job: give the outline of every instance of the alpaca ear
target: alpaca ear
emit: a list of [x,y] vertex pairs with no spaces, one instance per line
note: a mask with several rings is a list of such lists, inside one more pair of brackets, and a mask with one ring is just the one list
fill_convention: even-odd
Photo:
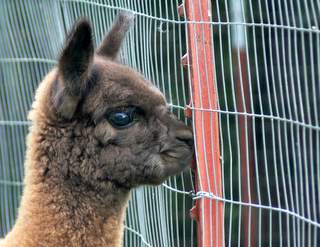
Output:
[[58,62],[58,79],[56,89],[54,95],[54,104],[59,114],[68,119],[72,118],[76,110],[82,94],[86,87],[93,60],[94,48],[92,37],[92,32],[90,23],[86,18],[82,18],[75,23],[67,38],[65,45]]
[[131,12],[125,11],[121,11],[118,15],[110,31],[106,35],[97,51],[97,54],[104,56],[110,59],[114,60],[117,58],[122,42],[124,39],[127,32],[132,24],[134,20],[134,14]]

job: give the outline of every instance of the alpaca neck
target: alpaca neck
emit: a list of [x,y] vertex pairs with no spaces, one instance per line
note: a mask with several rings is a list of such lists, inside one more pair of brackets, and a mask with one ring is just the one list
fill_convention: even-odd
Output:
[[[38,181],[39,171],[30,169],[29,170],[26,177],[26,185],[19,212],[19,216],[16,225],[11,233],[8,237],[8,242],[11,239],[20,246],[121,246],[123,233],[123,224],[127,203],[129,196],[129,191],[122,189],[116,189],[110,184],[110,191],[99,192],[81,185],[76,188],[71,181],[61,181],[54,179]],[[20,238],[20,242],[16,241]]]

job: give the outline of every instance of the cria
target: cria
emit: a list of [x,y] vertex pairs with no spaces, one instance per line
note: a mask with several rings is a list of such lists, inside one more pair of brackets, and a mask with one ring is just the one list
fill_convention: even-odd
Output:
[[144,184],[157,185],[170,176],[180,173],[190,162],[193,151],[193,133],[169,111],[165,98],[152,84],[136,71],[119,63],[117,57],[122,41],[133,20],[133,16],[125,12],[120,14],[99,48],[95,51],[93,43],[91,26],[88,20],[80,19],[74,26],[67,39],[56,67],[48,74],[38,88],[29,118],[33,122],[27,141],[27,148],[25,186],[17,221],[13,229],[0,244],[1,247],[76,246],[121,246],[123,234],[123,223],[127,204],[131,189]]

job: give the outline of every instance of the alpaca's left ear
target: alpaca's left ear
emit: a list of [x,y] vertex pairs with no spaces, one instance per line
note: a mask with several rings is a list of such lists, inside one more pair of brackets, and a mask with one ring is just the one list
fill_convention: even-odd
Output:
[[59,114],[68,119],[72,119],[82,95],[87,85],[89,76],[93,61],[94,47],[92,37],[92,32],[90,23],[87,19],[83,18],[74,24],[72,31],[70,32],[66,41],[65,46],[59,59],[58,66],[58,79],[54,94],[54,104]]
[[112,60],[116,59],[117,57],[123,41],[127,32],[132,24],[134,20],[134,14],[131,12],[125,11],[121,11],[118,15],[111,29],[107,34],[103,40],[100,46],[97,50],[97,54],[103,56]]

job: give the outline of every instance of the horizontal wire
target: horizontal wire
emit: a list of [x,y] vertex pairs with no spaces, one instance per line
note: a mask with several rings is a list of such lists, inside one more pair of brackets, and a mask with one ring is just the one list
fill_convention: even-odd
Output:
[[254,113],[240,112],[229,111],[214,109],[210,109],[194,107],[188,105],[184,107],[175,105],[173,104],[169,104],[169,106],[174,108],[181,109],[185,109],[187,108],[196,111],[215,112],[226,114],[237,115],[253,117],[264,119],[265,118],[279,121],[286,122],[297,125],[307,128],[312,129],[319,131],[320,131],[320,126],[317,126],[299,121],[271,115],[258,114]]
[[279,121],[286,122],[315,130],[320,131],[320,126],[316,126],[295,120],[291,119],[284,118],[276,116],[259,114],[254,113],[240,112],[227,111],[215,109],[207,109],[192,107],[188,106],[186,107],[192,110],[194,110],[205,111],[223,113],[225,114],[240,115],[254,117],[261,118],[265,118]]
[[202,191],[195,192],[193,191],[188,192],[179,190],[171,187],[163,183],[162,186],[163,186],[168,189],[177,193],[183,194],[191,196],[193,200],[195,200],[203,198],[207,198],[225,202],[228,203],[235,204],[243,206],[248,206],[263,209],[267,209],[283,213],[287,213],[293,216],[311,224],[317,227],[320,227],[320,223],[315,221],[313,221],[298,214],[289,210],[281,208],[263,205],[264,204],[258,204],[242,202],[232,200],[216,196],[213,193]]
[[170,103],[166,104],[170,107],[179,109],[184,110],[187,108],[182,106],[181,106]]
[[151,245],[144,239],[143,235],[138,232],[135,230],[125,225],[124,228],[129,231],[133,233],[139,237],[140,237],[141,240],[146,246],[151,247],[153,246]]
[[306,222],[320,228],[320,223],[315,221],[313,221],[298,214],[289,210],[281,208],[269,206],[258,204],[236,201],[224,198],[214,195],[212,192],[198,191],[193,198],[193,200],[197,200],[199,199],[206,198],[214,200],[221,201],[226,203],[237,204],[237,205],[253,207],[261,209],[266,209],[275,211],[288,214]]
[[[165,187],[167,189],[177,193],[188,195],[190,196],[195,195],[194,191],[183,191],[172,187],[164,183],[162,183],[161,186]],[[15,186],[22,186],[25,184],[22,182],[17,181],[1,180],[0,178],[0,184],[10,185]]]
[[[180,194],[188,195],[190,196],[195,195],[195,192],[193,191],[183,191],[172,187],[164,183],[162,183],[161,186],[165,187],[167,189]],[[15,186],[23,186],[24,184],[25,183],[17,181],[1,180],[0,178],[0,184]]]
[[[197,200],[203,198],[207,198],[209,199],[221,201],[226,203],[237,204],[237,205],[253,207],[261,209],[266,209],[288,214],[293,216],[317,227],[320,227],[320,223],[318,222],[313,221],[298,214],[289,210],[281,208],[263,205],[261,204],[249,203],[231,200],[217,196],[212,193],[203,191],[193,192],[195,191],[182,191],[175,188],[171,187],[164,183],[163,182],[162,186],[174,192],[191,196],[193,200]],[[23,182],[13,181],[0,180],[0,184],[16,186],[23,186],[24,184]],[[143,236],[131,228],[125,226],[126,229],[138,235],[146,245],[150,246],[143,238]]]
[[15,186],[24,186],[24,183],[22,182],[16,181],[12,181],[4,180],[0,179],[0,184],[4,185]]
[[165,188],[177,193],[191,196],[195,194],[194,191],[183,191],[172,187],[164,183],[162,183],[161,186],[165,187]]
[[25,126],[30,125],[33,123],[30,121],[14,121],[16,120],[12,121],[0,120],[0,126],[4,125],[15,126]]
[[291,30],[303,32],[314,33],[320,33],[320,31],[317,26],[312,26],[309,28],[297,27],[266,23],[251,23],[227,21],[226,22],[220,21],[189,21],[187,20],[183,21],[164,18],[154,16],[135,11],[130,9],[112,5],[94,2],[92,2],[85,0],[61,0],[59,1],[66,2],[72,2],[89,4],[114,10],[122,10],[129,11],[134,14],[140,16],[159,21],[172,23],[179,24],[202,24],[225,25],[241,25],[249,27],[259,27],[274,28]]
[[56,60],[40,58],[0,58],[0,63],[9,63],[26,62],[39,62],[53,64],[57,64],[57,62]]
[[[210,112],[216,112],[225,114],[238,115],[252,117],[264,119],[270,119],[297,125],[318,131],[320,131],[320,126],[317,126],[299,121],[291,119],[284,118],[276,116],[259,114],[254,113],[238,112],[229,111],[214,109],[210,109],[200,108],[188,106],[184,107],[172,104],[168,104],[169,107],[175,108],[183,110],[187,108],[192,110]],[[0,125],[31,125],[31,121],[10,121],[0,120]]]

